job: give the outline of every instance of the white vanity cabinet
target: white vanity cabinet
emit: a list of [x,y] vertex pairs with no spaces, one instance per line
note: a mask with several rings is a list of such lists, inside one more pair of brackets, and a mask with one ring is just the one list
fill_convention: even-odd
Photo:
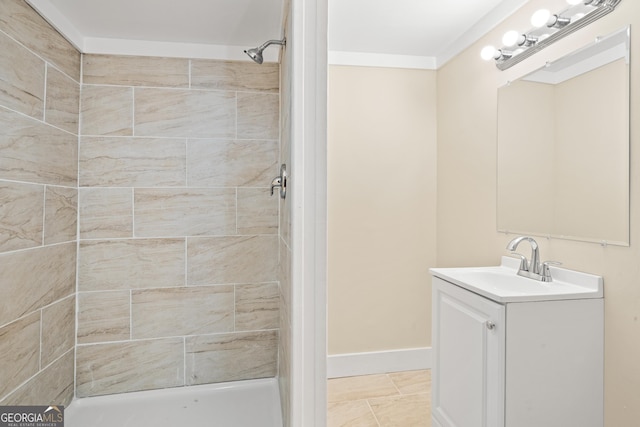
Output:
[[[575,299],[563,296],[555,299],[545,300],[549,296],[500,298],[496,301],[460,286],[459,280],[448,280],[447,269],[433,269],[433,318],[432,421],[434,427],[603,427],[603,300],[601,295]],[[552,283],[541,285],[552,287]]]

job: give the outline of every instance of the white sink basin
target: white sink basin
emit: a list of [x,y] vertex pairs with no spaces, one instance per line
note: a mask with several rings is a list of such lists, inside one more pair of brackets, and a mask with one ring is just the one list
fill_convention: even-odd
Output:
[[504,256],[500,266],[456,268],[430,268],[432,275],[457,285],[475,293],[500,303],[534,301],[564,300],[571,299],[603,298],[603,277],[552,266],[550,266],[551,275],[553,279],[551,282],[542,282],[517,275],[520,259]]

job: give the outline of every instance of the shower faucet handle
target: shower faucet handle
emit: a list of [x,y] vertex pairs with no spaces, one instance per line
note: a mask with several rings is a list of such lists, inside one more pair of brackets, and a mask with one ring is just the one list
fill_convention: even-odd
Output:
[[271,183],[271,196],[273,196],[274,192],[274,188],[278,187],[282,187],[281,182],[281,178],[282,177],[278,176],[274,178]]
[[280,175],[276,177],[272,180],[270,189],[272,197],[274,193],[274,188],[279,187],[280,197],[285,200],[286,195],[287,177],[286,164],[282,164],[280,170]]

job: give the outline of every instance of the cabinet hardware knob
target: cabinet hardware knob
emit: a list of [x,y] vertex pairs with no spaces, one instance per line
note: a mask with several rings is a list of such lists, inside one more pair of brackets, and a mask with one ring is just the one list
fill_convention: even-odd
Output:
[[496,324],[490,321],[486,321],[486,325],[487,329],[491,330],[495,329],[496,325]]

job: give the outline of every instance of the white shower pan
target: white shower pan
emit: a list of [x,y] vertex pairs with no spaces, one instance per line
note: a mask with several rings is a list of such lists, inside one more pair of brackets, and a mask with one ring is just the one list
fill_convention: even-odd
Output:
[[85,398],[74,400],[65,411],[65,427],[190,427],[282,427],[282,422],[277,378],[265,379],[137,392]]

